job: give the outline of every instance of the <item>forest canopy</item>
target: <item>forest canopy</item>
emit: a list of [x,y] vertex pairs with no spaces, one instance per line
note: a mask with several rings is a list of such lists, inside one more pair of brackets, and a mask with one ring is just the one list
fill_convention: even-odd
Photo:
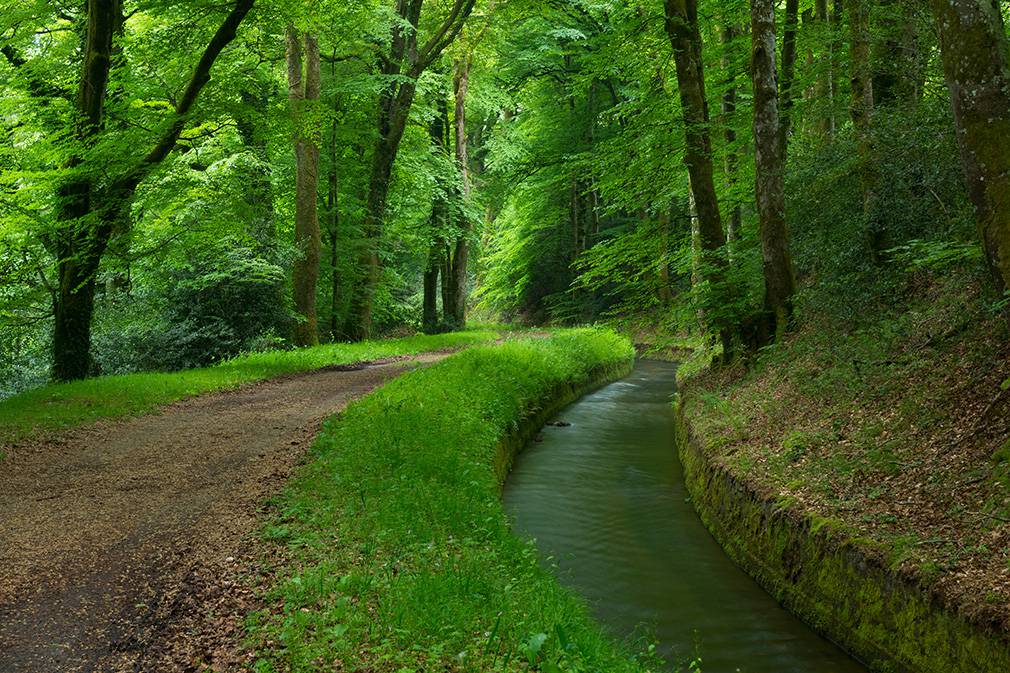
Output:
[[917,273],[959,269],[996,313],[1005,309],[1010,272],[1010,64],[1004,4],[991,0],[401,0],[342,2],[283,0],[4,0],[0,22],[0,397],[53,379],[206,365],[248,351],[360,339],[398,332],[453,330],[472,320],[542,323],[639,322],[670,333],[711,338],[727,360],[748,356],[814,314],[845,330],[899,305]]

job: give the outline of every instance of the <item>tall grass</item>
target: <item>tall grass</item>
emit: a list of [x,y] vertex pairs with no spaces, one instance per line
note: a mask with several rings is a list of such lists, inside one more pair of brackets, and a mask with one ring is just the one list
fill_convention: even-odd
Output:
[[94,378],[70,383],[48,385],[0,401],[0,447],[40,431],[56,430],[104,418],[138,414],[177,400],[201,393],[231,388],[246,383],[330,366],[443,349],[462,347],[497,339],[497,332],[482,330],[348,344],[332,344],[290,351],[275,351],[247,354],[211,367],[164,373],[142,373]]
[[557,331],[548,338],[511,340],[500,346],[473,348],[435,366],[406,374],[352,405],[340,417],[330,421],[313,448],[313,457],[276,503],[276,517],[265,529],[265,538],[285,546],[283,567],[277,569],[267,609],[250,619],[251,636],[257,647],[256,672],[350,670],[405,672],[436,671],[581,671],[632,672],[646,670],[647,664],[604,636],[588,615],[584,605],[538,565],[535,546],[512,535],[500,501],[500,484],[496,469],[502,440],[514,432],[561,385],[583,386],[601,372],[617,373],[629,365],[634,352],[629,342],[608,330]]

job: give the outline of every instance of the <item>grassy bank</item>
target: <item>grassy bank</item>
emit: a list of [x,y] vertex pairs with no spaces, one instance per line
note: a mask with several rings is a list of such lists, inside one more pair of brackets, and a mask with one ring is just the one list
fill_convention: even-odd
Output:
[[535,340],[511,340],[499,346],[474,348],[437,365],[409,373],[350,406],[344,414],[329,423],[313,448],[313,457],[276,503],[277,513],[264,535],[282,548],[283,563],[275,571],[266,609],[249,620],[258,672],[338,670],[391,671],[641,671],[648,668],[604,637],[581,603],[537,564],[535,546],[512,535],[500,502],[500,466],[516,447],[508,442],[546,402],[627,370],[634,354],[629,342],[607,330],[574,330]]
[[481,330],[430,336],[417,336],[398,339],[347,344],[331,344],[305,349],[256,353],[241,356],[211,367],[166,373],[143,373],[95,378],[71,383],[49,385],[0,401],[0,447],[37,432],[56,430],[104,418],[140,414],[161,405],[197,394],[231,388],[242,384],[331,366],[437,350],[462,347],[494,340],[498,335],[495,331]]
[[755,491],[777,499],[779,509],[803,513],[857,542],[883,566],[916,583],[944,605],[988,628],[1004,633],[1010,630],[1010,413],[1010,359],[1006,322],[970,275],[922,274],[908,288],[907,304],[857,325],[835,323],[826,315],[806,314],[800,331],[760,355],[751,365],[703,371],[691,377],[681,391],[683,410],[709,460],[723,466]]

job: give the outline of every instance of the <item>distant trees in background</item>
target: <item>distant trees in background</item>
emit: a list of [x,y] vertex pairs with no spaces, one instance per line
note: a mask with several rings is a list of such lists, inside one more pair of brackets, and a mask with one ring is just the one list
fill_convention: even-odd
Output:
[[1010,284],[1010,58],[1001,6],[989,0],[604,0],[367,0],[357,3],[238,0],[211,6],[200,0],[155,5],[130,0],[90,0],[77,6],[31,0],[0,11],[0,380],[0,396],[51,377],[199,365],[252,348],[358,338],[403,328],[436,331],[460,327],[471,309],[491,318],[569,322],[628,316],[716,336],[728,360],[781,337],[810,306],[856,325],[861,315],[898,300],[909,255],[987,270],[995,303]]

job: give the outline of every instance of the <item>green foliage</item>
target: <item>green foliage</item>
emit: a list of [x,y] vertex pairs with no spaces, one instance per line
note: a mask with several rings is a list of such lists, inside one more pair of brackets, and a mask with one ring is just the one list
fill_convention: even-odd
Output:
[[250,621],[258,652],[257,671],[314,671],[339,660],[345,667],[396,670],[520,671],[639,671],[645,668],[613,645],[590,619],[585,606],[538,564],[534,546],[513,536],[500,502],[497,465],[509,450],[500,444],[564,384],[578,388],[600,373],[625,368],[634,354],[628,342],[605,330],[556,331],[549,339],[511,340],[500,346],[471,349],[440,364],[409,373],[350,406],[340,417],[329,422],[313,449],[313,458],[276,504],[278,514],[266,531],[268,538],[286,545],[287,558],[268,597],[268,608]]
[[432,336],[416,336],[393,340],[364,342],[355,344],[330,344],[306,349],[252,353],[233,358],[216,366],[173,373],[145,373],[102,377],[64,384],[51,384],[0,401],[0,446],[37,433],[53,431],[100,419],[144,413],[158,406],[200,393],[231,388],[242,384],[288,374],[309,371],[328,366],[472,345],[497,338],[497,332],[471,331]]

